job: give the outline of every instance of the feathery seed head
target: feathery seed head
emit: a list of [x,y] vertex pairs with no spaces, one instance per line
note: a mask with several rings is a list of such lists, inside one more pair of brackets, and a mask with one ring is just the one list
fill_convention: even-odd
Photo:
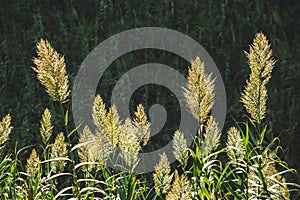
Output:
[[[51,159],[56,158],[60,158],[67,157],[68,152],[67,147],[67,145],[64,140],[65,140],[64,134],[61,131],[57,136],[53,145],[52,144],[51,155]],[[51,162],[51,167],[55,173],[56,172],[59,173],[63,171],[66,164],[66,161],[62,160],[56,160]]]
[[9,136],[11,132],[12,128],[11,123],[11,119],[10,114],[7,114],[2,120],[0,123],[0,149],[1,151],[4,147],[6,142],[9,138]]
[[234,127],[231,127],[228,131],[227,146],[226,151],[227,149],[227,154],[230,160],[234,162],[238,162],[242,160],[243,160],[245,153],[244,144],[240,133],[238,129]]
[[41,39],[37,45],[37,49],[38,57],[33,59],[35,66],[31,68],[37,73],[37,77],[41,83],[46,89],[46,92],[52,97],[54,101],[59,101],[62,103],[66,102],[70,92],[68,89],[68,77],[66,71],[66,67],[64,57],[59,55],[51,46],[47,40]]
[[42,116],[42,121],[40,123],[40,134],[42,138],[43,144],[46,145],[50,138],[52,134],[53,127],[51,123],[51,115],[50,111],[46,108],[44,111],[43,115]]
[[177,130],[174,135],[173,142],[173,149],[174,149],[173,153],[175,157],[180,163],[181,165],[185,167],[187,163],[188,155],[188,151],[187,142],[185,138],[183,133]]
[[220,140],[220,135],[221,137],[220,131],[218,127],[218,124],[212,116],[210,116],[205,127],[205,138],[203,143],[201,147],[202,147],[201,155],[202,154],[206,156],[210,154],[214,150],[218,147]]
[[119,146],[122,151],[121,154],[122,159],[124,160],[127,165],[133,168],[138,162],[138,152],[139,152],[141,148],[140,144],[139,139],[137,136],[137,128],[134,126],[129,118],[128,117],[125,121],[125,123],[121,126],[121,130],[119,140]]
[[138,129],[137,135],[140,140],[144,142],[143,145],[145,145],[148,143],[150,136],[150,124],[147,120],[147,116],[145,112],[144,108],[141,103],[137,106],[137,110],[135,113],[134,123],[135,125]]
[[33,149],[30,155],[30,156],[27,160],[26,170],[28,174],[32,177],[35,177],[36,173],[37,175],[39,163],[40,162],[39,158],[35,149]]
[[272,50],[270,49],[270,45],[267,39],[264,34],[258,33],[255,38],[252,45],[251,44],[249,53],[245,52],[248,59],[248,63],[251,70],[250,76],[246,83],[241,99],[244,106],[253,119],[259,123],[265,118],[266,111],[266,107],[267,93],[266,85],[271,77],[271,73],[274,67],[275,61],[272,55]]
[[105,135],[110,141],[113,145],[117,145],[117,144],[119,140],[120,128],[120,124],[119,115],[115,106],[113,105],[109,110],[105,119],[104,129],[104,133]]
[[[79,144],[84,144],[78,148],[78,153],[81,163],[86,162],[96,162],[100,164],[96,166],[100,166],[101,166],[105,164],[106,161],[109,157],[113,150],[113,146],[109,140],[105,137],[103,131],[98,130],[95,135],[92,133],[88,126],[86,126],[83,130],[82,134],[80,135]],[[90,165],[84,165],[82,169],[84,171],[91,171],[94,167],[96,165],[92,165],[88,164]]]
[[191,66],[188,71],[188,79],[187,88],[183,89],[186,90],[184,94],[186,99],[187,104],[192,114],[198,121],[199,125],[203,125],[207,119],[208,115],[212,108],[214,103],[214,85],[215,79],[212,79],[212,74],[205,74],[204,64],[199,57],[192,61]]
[[168,193],[166,197],[166,200],[190,200],[191,198],[192,193],[191,190],[191,186],[190,182],[187,177],[183,174],[180,176],[176,170],[175,173],[175,179],[172,185],[172,188]]
[[107,112],[105,105],[101,96],[100,95],[96,95],[93,106],[93,110],[92,117],[93,115],[93,120],[96,126],[100,129],[104,129],[105,123]]
[[173,174],[170,175],[171,170],[169,161],[168,160],[167,156],[164,152],[160,157],[161,157],[159,162],[155,167],[155,173],[153,174],[153,178],[155,186],[155,190],[157,194],[163,194],[167,193],[170,188],[170,184],[172,180],[173,176]]

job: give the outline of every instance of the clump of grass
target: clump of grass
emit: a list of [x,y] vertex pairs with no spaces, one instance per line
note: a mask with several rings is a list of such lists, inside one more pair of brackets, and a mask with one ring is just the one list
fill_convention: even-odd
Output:
[[[187,146],[186,134],[178,130],[174,133],[173,148],[173,153],[180,165],[172,167],[165,152],[161,155],[151,179],[147,176],[134,174],[134,169],[139,161],[138,155],[149,141],[150,137],[150,126],[144,108],[141,104],[137,105],[135,116],[122,121],[115,106],[107,108],[100,95],[96,95],[94,100],[92,117],[96,128],[92,130],[86,126],[80,135],[77,144],[71,143],[70,136],[78,129],[68,130],[68,112],[61,107],[66,131],[58,134],[53,142],[51,138],[54,128],[52,116],[49,109],[45,109],[40,124],[41,146],[43,151],[41,157],[35,147],[31,152],[25,168],[26,172],[19,171],[17,167],[19,151],[15,151],[15,158],[11,159],[9,154],[0,161],[0,195],[5,199],[62,199],[66,198],[77,199],[162,199],[172,200],[199,199],[291,199],[290,192],[294,191],[299,192],[300,186],[287,180],[284,176],[293,172],[277,155],[280,148],[276,138],[269,143],[263,142],[269,126],[263,126],[263,120],[266,116],[267,83],[271,77],[271,72],[275,63],[269,43],[263,34],[259,32],[250,48],[250,52],[246,53],[251,71],[250,77],[247,81],[241,99],[251,117],[242,123],[238,123],[228,130],[226,148],[221,148],[219,144],[221,132],[215,119],[211,114],[211,110],[214,104],[214,76],[205,72],[204,64],[198,56],[193,62],[189,70],[187,87],[184,91],[186,101],[191,113],[198,122],[198,133],[191,146]],[[67,76],[63,57],[54,50],[47,41],[41,40],[38,44],[38,57],[34,61],[38,78],[54,101],[58,101],[62,104],[67,102],[69,93]],[[4,148],[12,129],[10,115],[6,115],[0,123],[0,148]],[[123,160],[126,165],[120,167],[123,171],[107,168],[106,163],[116,157]],[[222,155],[226,153],[229,161],[219,159]]]

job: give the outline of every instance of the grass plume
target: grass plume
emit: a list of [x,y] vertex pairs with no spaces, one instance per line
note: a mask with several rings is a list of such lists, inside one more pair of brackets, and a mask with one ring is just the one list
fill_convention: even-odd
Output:
[[212,78],[212,74],[206,74],[204,67],[204,63],[197,56],[196,59],[192,61],[191,66],[188,71],[188,83],[184,93],[188,107],[193,115],[198,121],[200,126],[204,124],[207,119],[210,112],[213,106],[214,102],[214,85],[215,79]]
[[135,113],[134,123],[138,130],[137,134],[141,141],[143,141],[143,145],[145,145],[148,143],[150,136],[150,124],[147,119],[147,116],[144,110],[144,108],[140,103],[137,107],[137,111]]
[[2,150],[4,148],[5,144],[9,138],[9,136],[11,132],[12,128],[11,123],[11,118],[9,114],[7,114],[2,120],[0,123],[0,150]]
[[272,51],[270,47],[271,46],[268,41],[266,37],[263,33],[258,33],[255,38],[252,45],[250,47],[250,51],[245,53],[248,59],[248,63],[251,70],[250,76],[246,83],[241,99],[247,111],[255,121],[257,121],[260,125],[261,120],[265,118],[266,110],[267,92],[266,85],[271,77],[271,73],[274,67],[275,61],[272,55]]
[[188,151],[187,142],[185,138],[183,133],[177,130],[174,135],[173,140],[173,153],[175,157],[180,163],[183,167],[185,167],[187,163],[188,155]]
[[50,111],[46,108],[44,111],[43,115],[42,116],[42,121],[40,123],[40,136],[41,134],[43,144],[46,145],[48,142],[52,134],[53,128],[51,121],[51,115]]
[[242,160],[244,158],[245,154],[244,143],[240,133],[237,128],[233,127],[232,127],[228,130],[227,146],[227,154],[229,158],[232,162],[238,162]]
[[173,174],[170,174],[171,172],[170,164],[168,160],[167,156],[164,152],[160,157],[160,161],[159,162],[155,167],[155,173],[153,174],[153,178],[155,186],[154,185],[155,190],[158,195],[165,194],[169,191],[171,182],[173,177]]
[[33,149],[31,153],[29,158],[27,160],[26,170],[28,174],[32,177],[35,177],[36,173],[37,175],[40,160],[35,149]]
[[37,51],[38,57],[33,60],[35,67],[31,67],[37,74],[37,78],[46,89],[46,92],[52,97],[54,101],[58,101],[62,103],[66,102],[70,92],[68,88],[68,77],[66,71],[66,67],[65,63],[64,56],[59,55],[53,48],[47,40],[41,39],[37,45]]
[[172,189],[169,191],[166,197],[166,200],[190,200],[191,198],[191,186],[190,182],[186,176],[184,174],[180,175],[179,175],[177,171],[175,171],[175,179],[172,185]]
[[[65,142],[65,138],[63,133],[61,131],[57,136],[51,150],[51,159],[60,158],[66,158],[68,153],[67,146],[67,145]],[[55,161],[51,161],[51,167],[54,172],[59,173],[63,172],[64,168],[66,165],[66,161],[64,160],[53,160]]]

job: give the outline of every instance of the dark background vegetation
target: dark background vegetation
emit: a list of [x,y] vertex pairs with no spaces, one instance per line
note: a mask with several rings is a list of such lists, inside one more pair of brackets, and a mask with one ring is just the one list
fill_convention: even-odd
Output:
[[[59,110],[56,104],[51,101],[38,81],[32,69],[33,64],[32,59],[36,54],[36,44],[41,37],[47,39],[57,51],[65,56],[71,86],[82,61],[94,47],[104,40],[113,35],[132,28],[151,26],[163,27],[173,29],[188,35],[200,43],[209,53],[217,65],[222,75],[226,87],[227,97],[227,121],[231,122],[233,118],[241,122],[245,117],[245,111],[239,99],[249,71],[243,50],[248,50],[256,33],[261,31],[266,34],[272,45],[274,56],[277,61],[268,87],[269,91],[268,108],[268,120],[272,122],[270,134],[274,136],[280,136],[282,145],[284,149],[284,159],[294,168],[300,169],[300,103],[299,99],[300,95],[300,40],[299,36],[300,18],[300,1],[286,0],[255,0],[223,0],[217,1],[205,0],[193,1],[159,0],[128,0],[124,1],[108,0],[63,1],[59,0],[17,0],[13,1],[1,0],[0,7],[0,112],[1,119],[6,113],[11,113],[14,128],[10,140],[9,150],[13,151],[14,143],[18,142],[18,148],[40,143],[39,128],[39,123],[43,110],[47,107],[51,109],[55,119],[54,123],[58,124],[55,129],[56,133],[64,129],[60,126]],[[119,59],[106,71],[99,84],[99,92],[104,98],[105,102],[109,104],[111,92],[117,80],[132,67],[149,62],[156,62],[171,66],[186,75],[188,63],[173,54],[156,50],[142,50],[135,52],[129,53]],[[178,125],[180,114],[177,101],[168,89],[154,85],[148,85],[135,92],[132,98],[131,105],[132,110],[135,104],[142,103],[148,108],[154,103],[159,103],[165,106],[169,116],[166,125],[159,135],[163,138],[168,139]],[[165,141],[159,139],[162,143],[152,142],[152,148],[156,148]],[[29,150],[24,152],[23,159],[28,156]],[[65,106],[70,109],[72,105],[68,102]]]

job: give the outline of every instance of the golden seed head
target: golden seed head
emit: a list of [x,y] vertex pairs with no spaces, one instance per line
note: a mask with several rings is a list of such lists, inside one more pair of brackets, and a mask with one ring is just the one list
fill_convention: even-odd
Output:
[[[99,129],[94,135],[91,131],[87,125],[83,130],[82,134],[80,135],[79,144],[84,144],[78,148],[78,155],[80,159],[81,163],[86,162],[97,162],[97,169],[100,169],[101,166],[103,166],[109,157],[113,150],[113,146],[109,140],[105,137],[103,131],[99,131]],[[90,171],[96,166],[92,164],[88,164],[90,165],[84,165],[82,169],[84,171]]]
[[235,163],[240,161],[243,160],[245,153],[244,145],[240,132],[237,128],[233,127],[231,127],[228,131],[227,145],[226,152],[227,150],[227,154],[230,160]]
[[183,133],[177,130],[174,135],[173,142],[173,153],[175,157],[180,163],[181,165],[185,167],[187,163],[188,157],[188,151],[187,142],[185,138]]
[[150,124],[147,120],[147,116],[145,112],[144,108],[141,103],[137,106],[137,110],[135,113],[134,124],[138,129],[137,135],[141,142],[142,141],[143,141],[143,145],[145,145],[148,143],[150,136]]
[[166,194],[170,188],[170,186],[173,176],[173,174],[170,174],[171,170],[169,161],[168,160],[167,156],[164,152],[161,156],[159,163],[155,166],[155,173],[153,174],[153,178],[155,186],[154,185],[157,194]]
[[218,124],[212,116],[210,116],[205,127],[205,133],[204,138],[205,138],[201,147],[202,147],[201,155],[202,153],[204,157],[210,154],[218,147],[220,140],[221,133],[218,127]]
[[11,123],[11,118],[9,114],[7,114],[2,120],[0,123],[0,150],[2,150],[4,148],[5,144],[9,138],[9,136],[11,132],[12,128]]
[[[58,158],[66,158],[68,153],[67,146],[67,145],[64,140],[65,140],[64,134],[61,131],[57,136],[51,150],[51,159]],[[65,160],[54,160],[56,161],[51,161],[51,168],[52,168],[54,172],[58,173],[63,172],[66,162]]]
[[188,80],[187,87],[184,94],[186,99],[187,104],[192,114],[198,121],[199,125],[203,125],[208,117],[208,113],[209,114],[214,104],[214,85],[215,79],[212,79],[212,74],[205,74],[204,64],[199,57],[192,61],[191,66],[188,71]]
[[68,89],[68,77],[66,71],[66,67],[64,57],[59,55],[51,46],[47,40],[41,39],[37,45],[37,49],[38,57],[33,59],[35,66],[31,68],[37,73],[37,78],[46,89],[46,92],[52,97],[54,101],[59,101],[62,103],[66,102],[70,92]]
[[252,45],[251,44],[249,53],[245,52],[248,59],[248,63],[251,70],[250,76],[246,83],[241,99],[244,106],[253,119],[259,123],[265,118],[266,110],[267,92],[266,85],[271,77],[271,73],[274,67],[275,61],[272,55],[272,51],[269,43],[266,37],[262,33],[258,33],[255,38]]
[[119,115],[115,106],[113,105],[109,110],[105,119],[104,129],[104,133],[105,135],[110,141],[113,145],[117,145],[117,144],[119,140],[120,128],[120,124]]
[[93,115],[93,120],[95,124],[98,128],[99,130],[104,129],[105,123],[107,112],[105,105],[101,96],[100,95],[96,95],[93,106],[93,110],[92,117]]
[[134,126],[129,118],[127,118],[124,123],[121,127],[120,137],[119,138],[119,146],[122,152],[121,151],[121,156],[122,158],[129,167],[134,168],[138,163],[138,152],[139,152],[141,148],[140,144],[139,139],[137,136],[137,128]]
[[180,176],[176,169],[175,174],[175,179],[172,185],[172,188],[168,193],[166,197],[166,200],[190,200],[191,198],[191,186],[190,182],[187,177],[183,174]]
[[26,167],[27,175],[28,173],[31,177],[35,177],[36,173],[37,174],[39,166],[39,162],[40,162],[39,158],[35,149],[33,149],[31,153],[29,158],[27,159],[27,163]]
[[45,146],[48,142],[52,134],[53,127],[51,123],[51,115],[50,111],[46,108],[44,111],[43,115],[42,116],[42,121],[40,123],[40,134],[42,138],[43,143]]

